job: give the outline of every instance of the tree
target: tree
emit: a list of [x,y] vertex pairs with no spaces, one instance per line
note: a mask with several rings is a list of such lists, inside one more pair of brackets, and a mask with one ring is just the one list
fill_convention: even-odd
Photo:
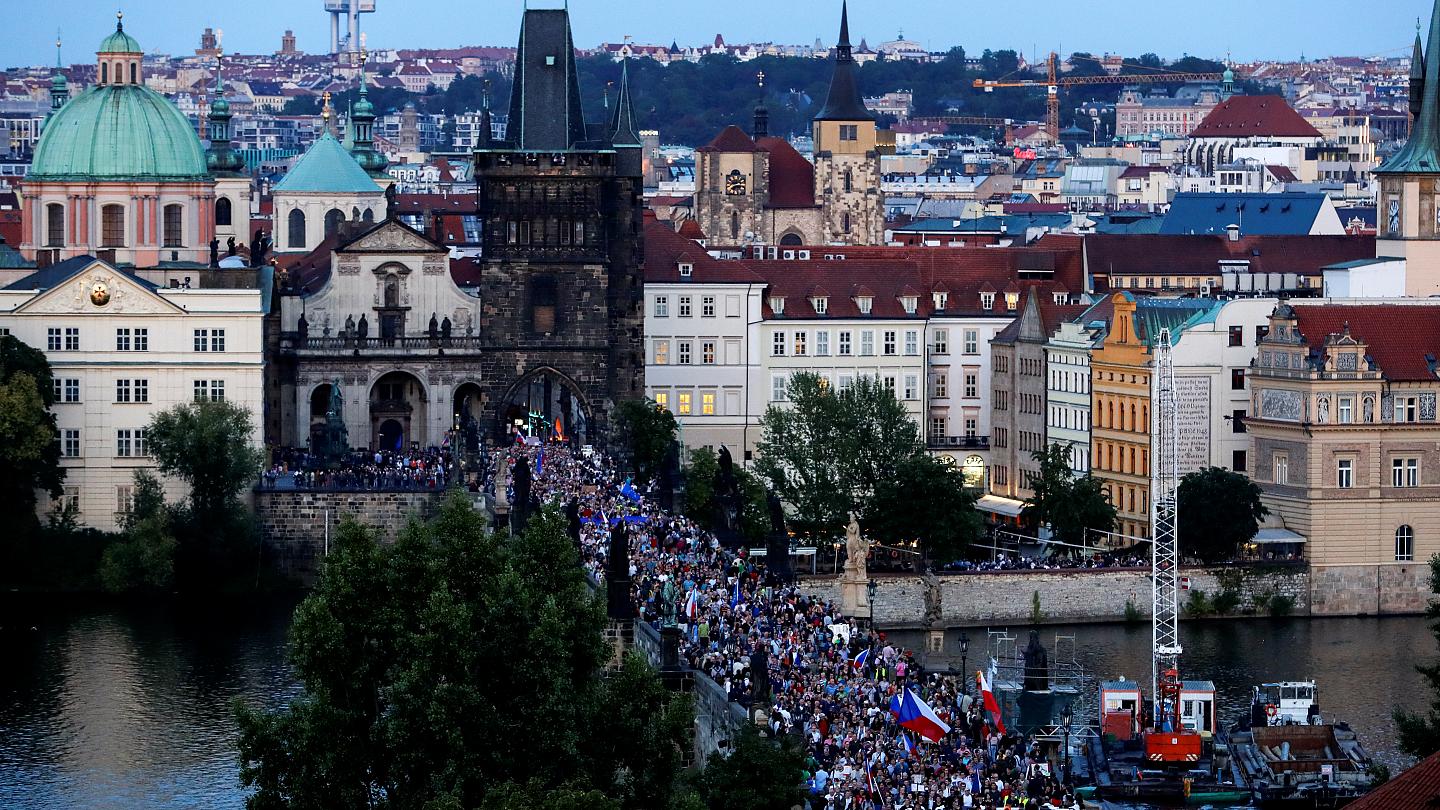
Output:
[[54,402],[54,382],[49,365],[44,354],[9,335],[0,336],[0,506],[9,517],[33,528],[35,524],[35,491],[45,491],[55,498],[61,494],[64,473],[59,464],[60,455],[56,418],[50,409]]
[[313,95],[296,95],[287,100],[281,110],[281,115],[292,116],[311,116],[319,114],[321,107],[320,99]]
[[[1424,677],[1432,692],[1430,707],[1425,713],[1412,713],[1396,707],[1392,713],[1397,726],[1399,748],[1405,753],[1418,758],[1423,758],[1440,751],[1440,662],[1424,665],[1417,665],[1416,670]],[[1425,612],[1433,634],[1440,642],[1440,600],[1431,599]],[[1440,554],[1430,559],[1430,582],[1432,593],[1440,596]]]
[[1270,513],[1261,501],[1261,488],[1244,475],[1215,466],[1185,475],[1180,481],[1177,494],[1177,523],[1179,547],[1183,553],[1209,563],[1232,558],[1241,544],[1252,540],[1259,528],[1259,521]]
[[620,444],[628,450],[639,478],[646,481],[659,475],[664,466],[666,458],[675,442],[678,425],[673,414],[650,400],[628,400],[617,405],[615,417]]
[[239,493],[254,482],[262,462],[262,453],[251,445],[253,431],[252,416],[248,409],[227,401],[198,401],[177,405],[154,415],[148,428],[149,448],[161,471],[186,481],[191,487],[191,506],[200,520],[220,517],[233,510]]
[[113,593],[142,590],[159,591],[170,589],[174,582],[177,541],[172,531],[171,515],[164,502],[163,486],[149,471],[139,470],[134,473],[134,495],[130,511],[122,518],[123,536],[106,547],[100,563],[99,576],[104,589]]
[[709,810],[787,810],[803,801],[802,775],[804,763],[804,752],[791,738],[783,738],[777,743],[763,739],[752,725],[741,730],[730,755],[712,757],[704,770],[695,780],[700,796]]
[[690,451],[689,465],[686,474],[685,510],[687,515],[693,520],[713,528],[713,520],[717,507],[717,488],[720,471],[716,453],[708,448],[697,448]]
[[976,497],[965,489],[963,477],[955,467],[927,455],[918,455],[901,462],[895,475],[879,484],[866,519],[866,528],[872,537],[886,543],[897,543],[917,540],[926,557],[932,561],[947,563],[961,558],[969,544],[980,534],[983,522],[975,506]]
[[271,713],[239,705],[241,779],[256,791],[248,801],[251,808],[309,807],[490,808],[546,807],[560,810],[587,805],[596,790],[622,808],[667,807],[677,790],[676,763],[693,719],[687,698],[666,692],[649,666],[632,658],[607,683],[599,676],[607,653],[603,605],[587,584],[562,514],[549,507],[533,518],[522,535],[503,542],[488,531],[485,519],[458,493],[445,500],[433,521],[409,525],[395,544],[381,546],[369,530],[349,520],[338,530],[315,591],[298,607],[291,635],[291,658],[306,691],[290,708]]
[[1031,454],[1037,463],[1039,471],[1027,481],[1032,492],[1022,511],[1022,519],[1032,528],[1048,526],[1055,540],[1076,545],[1085,545],[1087,530],[1112,531],[1117,511],[1105,496],[1100,481],[1090,476],[1076,479],[1071,464],[1072,448],[1056,443]]

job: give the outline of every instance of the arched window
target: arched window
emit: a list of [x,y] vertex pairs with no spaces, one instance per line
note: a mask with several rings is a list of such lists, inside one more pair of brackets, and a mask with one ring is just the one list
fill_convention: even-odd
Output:
[[183,247],[183,207],[179,204],[170,204],[163,207],[163,247]]
[[853,174],[851,170],[847,169],[844,174],[844,190],[847,194],[853,191]]
[[102,247],[124,247],[126,234],[125,221],[125,209],[123,205],[117,204],[110,204],[102,207]]
[[1395,561],[1414,561],[1414,531],[1410,525],[1401,525],[1395,532]]
[[300,249],[306,246],[307,239],[305,214],[301,209],[297,208],[289,213],[288,220],[287,247],[291,249]]
[[732,238],[739,238],[740,223],[738,213],[732,212],[731,223],[730,229],[731,227]]
[[59,203],[51,203],[46,206],[47,214],[47,237],[46,244],[50,247],[63,247],[65,243],[65,212],[64,205]]
[[133,62],[130,65],[130,84],[138,84],[138,64]]
[[373,209],[366,209],[361,216],[361,221],[367,223],[373,223],[375,218]]
[[325,214],[324,231],[326,238],[338,232],[341,223],[344,222],[344,213],[338,209],[332,209]]
[[799,246],[803,244],[803,242],[800,236],[790,232],[781,238],[780,243],[783,246]]
[[215,224],[218,226],[230,226],[232,223],[232,205],[230,200],[225,197],[221,197],[216,200],[215,213]]
[[101,70],[101,77],[100,82],[102,85],[108,83],[109,79],[109,64],[102,62],[100,66]]

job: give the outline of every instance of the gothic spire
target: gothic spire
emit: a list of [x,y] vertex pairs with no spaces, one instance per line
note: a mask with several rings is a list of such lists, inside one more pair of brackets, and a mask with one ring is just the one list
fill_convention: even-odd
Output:
[[62,43],[58,30],[55,43],[57,54],[55,70],[51,82],[51,107],[52,113],[65,105],[68,100],[68,81],[63,73],[62,60]]
[[567,11],[563,9],[527,9],[524,13],[518,45],[506,139],[513,149],[528,151],[555,151],[572,149],[587,140],[573,40]]
[[622,70],[615,108],[609,131],[611,144],[615,146],[641,146],[641,141],[635,126],[628,74],[628,58],[622,61]]
[[1410,95],[1410,110],[1412,121],[1419,116],[1423,102],[1425,82],[1425,61],[1421,36],[1421,22],[1417,19],[1416,33],[1413,51],[1409,85]]
[[848,3],[842,3],[842,16],[839,41],[836,46],[836,53],[831,84],[825,105],[815,120],[844,121],[873,121],[873,116],[864,105],[858,86],[857,66],[854,60],[849,36],[848,15]]
[[[1383,165],[1374,171],[1378,174],[1440,174],[1440,0],[1435,0],[1424,58],[1424,80],[1419,111],[1413,124],[1411,135],[1405,146]],[[1412,78],[1412,94],[1415,89]]]
[[759,91],[759,99],[754,111],[754,121],[751,135],[753,139],[758,140],[768,136],[768,123],[769,117],[768,110],[765,104],[765,73],[761,70],[757,75],[757,79]]

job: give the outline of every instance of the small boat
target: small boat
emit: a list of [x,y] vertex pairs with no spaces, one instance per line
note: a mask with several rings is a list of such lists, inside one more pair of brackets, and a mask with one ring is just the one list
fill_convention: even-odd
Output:
[[1251,791],[1232,785],[1226,785],[1210,782],[1197,782],[1187,779],[1154,778],[1156,779],[1080,787],[1076,792],[1080,799],[1125,802],[1140,802],[1169,805],[1235,805],[1248,803],[1252,797]]
[[1263,684],[1253,689],[1250,715],[1229,732],[1227,739],[1238,778],[1251,790],[1258,810],[1331,810],[1345,806],[1375,787],[1370,758],[1355,732],[1346,723],[1327,723],[1321,715],[1315,681],[1289,681]]

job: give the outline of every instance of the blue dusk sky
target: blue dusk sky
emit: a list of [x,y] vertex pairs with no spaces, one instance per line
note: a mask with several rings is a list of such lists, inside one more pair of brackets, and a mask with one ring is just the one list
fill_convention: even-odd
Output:
[[[970,53],[1006,48],[1043,53],[1052,50],[1139,54],[1150,50],[1170,59],[1189,54],[1218,58],[1231,51],[1236,59],[1398,55],[1411,45],[1417,16],[1429,17],[1432,0],[1209,0],[1196,4],[1165,0],[1137,3],[1031,0],[1027,3],[964,3],[953,0],[854,0],[850,3],[852,39],[867,38],[871,45],[904,34],[933,51],[961,45]],[[226,50],[248,53],[276,51],[284,28],[294,29],[300,49],[320,53],[328,48],[329,19],[320,0],[250,0],[222,3],[187,0],[9,0],[13,6],[0,33],[0,67],[53,63],[55,29],[62,29],[66,63],[90,61],[95,46],[113,27],[117,4],[126,12],[126,29],[149,51],[179,54],[193,51],[204,26],[223,29]],[[637,42],[686,45],[710,42],[718,32],[732,42],[833,43],[837,30],[840,0],[575,0],[571,4],[577,46],[587,47],[631,35]],[[514,45],[524,0],[376,0],[377,12],[360,17],[371,47],[445,47],[463,45]],[[537,7],[556,7],[560,0],[530,0]]]

